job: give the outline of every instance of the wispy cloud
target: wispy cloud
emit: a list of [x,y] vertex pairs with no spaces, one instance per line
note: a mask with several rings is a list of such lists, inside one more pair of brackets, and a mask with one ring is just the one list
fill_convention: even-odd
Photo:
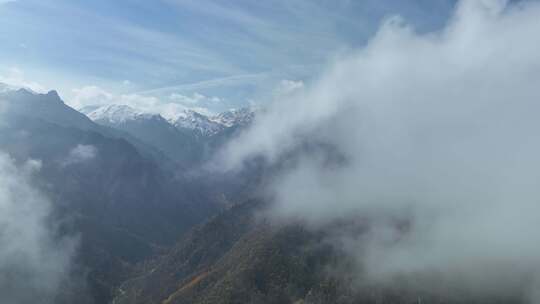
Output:
[[18,166],[6,153],[0,152],[0,226],[2,230],[0,237],[0,303],[28,303],[35,302],[37,298],[41,303],[53,303],[61,289],[68,279],[76,242],[72,239],[58,239],[56,230],[48,222],[52,206],[43,193],[37,190],[32,186],[31,177],[41,166],[39,161],[29,159],[23,166]]
[[75,109],[84,110],[86,106],[92,108],[114,104],[121,105],[126,105],[138,111],[149,113],[159,114],[166,118],[170,119],[176,117],[187,110],[192,110],[207,115],[215,114],[211,109],[215,106],[221,104],[224,100],[215,96],[208,96],[195,92],[189,95],[185,95],[177,93],[173,93],[159,97],[150,95],[136,94],[120,94],[116,95],[97,86],[92,85],[79,88],[73,90],[73,98],[69,99],[66,103]]
[[[261,91],[253,88],[253,83],[269,74],[282,74],[275,79],[302,79],[302,75],[288,68],[293,65],[316,67],[337,52],[368,40],[382,18],[399,11],[427,29],[446,19],[444,13],[448,8],[440,3],[452,3],[448,0],[404,4],[393,0],[379,1],[337,1],[330,6],[326,1],[319,0],[313,1],[239,2],[228,2],[208,0],[194,1],[181,1],[137,2],[127,6],[123,3],[100,0],[89,2],[20,0],[0,14],[0,38],[3,43],[0,53],[0,64],[7,66],[16,65],[25,70],[41,71],[41,79],[53,79],[49,82],[68,84],[75,82],[71,87],[89,83],[97,83],[101,86],[115,88],[118,92],[156,92],[162,90],[172,94],[175,88],[186,94],[188,90],[198,90],[207,95],[215,94],[201,90],[234,85],[238,85],[237,89],[224,92],[230,96],[244,101],[252,98]],[[131,86],[116,86],[126,79],[130,80]],[[243,80],[247,86],[240,86]]]
[[169,96],[170,101],[171,100],[176,101],[183,104],[198,104],[211,102],[212,103],[221,102],[221,99],[217,97],[208,97],[202,94],[198,93],[194,93],[190,96],[180,94],[176,93],[174,93]]
[[139,94],[166,93],[170,92],[187,91],[206,89],[216,87],[236,86],[237,85],[254,84],[258,83],[268,77],[268,73],[256,73],[252,74],[244,74],[217,78],[191,83],[182,84],[164,87],[143,91],[138,92]]
[[0,83],[6,84],[13,87],[20,88],[24,88],[29,89],[35,92],[42,93],[46,93],[47,91],[46,87],[43,85],[34,81],[28,79],[25,75],[24,71],[16,67],[11,67],[4,70],[0,69]]

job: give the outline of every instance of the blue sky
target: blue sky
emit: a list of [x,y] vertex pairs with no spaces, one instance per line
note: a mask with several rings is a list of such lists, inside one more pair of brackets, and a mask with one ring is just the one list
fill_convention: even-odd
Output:
[[[171,101],[170,95],[187,96],[191,104],[201,101],[201,107],[209,107],[216,111],[244,105],[251,101],[263,100],[284,80],[309,82],[334,55],[359,48],[371,37],[383,19],[398,14],[419,31],[430,31],[443,26],[455,3],[451,0],[291,0],[258,1],[252,0],[117,0],[0,0],[0,80],[18,79],[44,87],[57,89],[69,103],[83,87],[91,87],[107,93],[109,103],[122,94],[134,94]],[[195,96],[206,96],[208,100],[191,98]],[[177,99],[181,103],[187,100]]]

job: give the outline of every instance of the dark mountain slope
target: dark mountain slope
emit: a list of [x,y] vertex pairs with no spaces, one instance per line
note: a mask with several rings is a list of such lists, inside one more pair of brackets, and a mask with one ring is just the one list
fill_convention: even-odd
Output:
[[[39,120],[34,120],[19,116],[10,115],[5,122],[9,125],[0,129],[0,146],[21,162],[30,158],[42,161],[43,167],[40,173],[44,185],[61,207],[71,211],[76,210],[85,216],[99,217],[102,222],[129,228],[133,232],[152,240],[162,242],[173,240],[178,235],[175,228],[165,228],[184,226],[178,216],[185,216],[186,220],[193,218],[191,211],[200,210],[196,203],[203,198],[199,193],[193,192],[178,179],[171,174],[163,171],[152,160],[144,158],[133,146],[123,139],[109,138],[95,132],[63,127]],[[93,148],[95,154],[88,159],[73,159],[72,152],[80,146]]]
[[257,215],[264,206],[257,202],[251,201],[233,207],[194,230],[170,252],[139,266],[139,270],[117,290],[114,304],[242,304],[246,303],[285,304],[346,304],[365,303],[374,304],[397,303],[407,304],[420,303],[460,304],[471,303],[485,304],[490,303],[527,303],[519,296],[511,296],[507,298],[480,296],[438,282],[435,275],[429,286],[441,285],[436,290],[418,284],[420,278],[397,279],[388,285],[377,285],[364,279],[348,257],[328,242],[330,236],[346,231],[360,235],[367,226],[353,223],[337,223],[319,231],[307,230],[298,224],[274,225]]
[[205,224],[194,229],[178,244],[168,253],[140,266],[139,271],[134,274],[134,278],[128,281],[119,288],[119,296],[114,303],[160,303],[176,291],[180,283],[192,276],[206,271],[218,260],[224,256],[244,234],[255,225],[251,216],[256,203],[235,206],[212,219]]
[[89,111],[88,115],[96,123],[102,126],[120,130],[162,151],[167,157],[180,163],[185,167],[193,166],[200,156],[200,145],[194,133],[190,130],[180,130],[175,127],[158,114],[141,113],[126,105],[109,105],[101,107],[94,111]]
[[104,106],[88,107],[81,109],[92,121],[101,126],[107,127],[121,131],[160,150],[169,158],[179,163],[184,167],[195,168],[211,158],[217,150],[241,131],[249,126],[254,118],[254,112],[249,109],[233,110],[225,112],[213,117],[206,116],[191,110],[187,110],[176,117],[167,120],[159,114],[138,110],[127,105],[113,104]]
[[195,230],[171,252],[143,266],[135,278],[124,283],[119,290],[114,303],[291,303],[295,300],[303,298],[312,289],[323,280],[323,267],[331,262],[332,257],[330,247],[320,244],[320,235],[308,232],[300,226],[295,225],[280,227],[271,225],[263,220],[255,220],[253,214],[262,207],[260,203],[251,201],[231,208]]
[[17,114],[50,122],[53,122],[58,125],[66,127],[73,127],[84,130],[97,130],[96,125],[84,115],[65,105],[58,95],[56,91],[51,91],[46,94],[37,94],[24,89],[20,89],[15,91],[7,91],[0,94],[0,98],[6,105],[6,110],[11,114]]
[[[21,90],[0,96],[2,112],[0,119],[0,150],[7,152],[18,162],[22,163],[29,159],[38,160],[42,165],[35,178],[37,186],[53,201],[54,213],[51,220],[62,223],[61,232],[80,236],[80,246],[76,260],[79,273],[87,273],[90,298],[94,298],[95,303],[106,303],[110,298],[110,290],[119,282],[126,279],[127,268],[172,244],[190,228],[215,212],[220,207],[195,185],[196,181],[186,178],[173,167],[164,171],[164,163],[150,156],[147,149],[133,145],[131,139],[118,135],[117,131],[96,125],[85,116],[64,105],[54,93],[40,95]],[[72,303],[74,299],[70,298],[64,302]],[[77,301],[84,303],[77,295]]]
[[0,103],[7,116],[16,115],[32,119],[37,119],[46,122],[65,127],[70,127],[82,130],[97,132],[107,137],[114,138],[123,139],[135,147],[143,156],[153,159],[164,168],[169,168],[174,169],[174,165],[164,154],[154,147],[121,130],[100,125],[95,123],[83,114],[66,105],[61,99],[56,91],[51,91],[46,94],[37,94],[24,89],[20,89],[16,91],[8,91],[0,93]]
[[[123,267],[148,257],[158,249],[175,241],[187,230],[214,212],[218,206],[181,180],[166,172],[150,160],[143,158],[132,145],[121,139],[112,139],[95,132],[63,127],[49,123],[24,117],[10,116],[4,123],[8,125],[0,128],[0,147],[21,162],[30,159],[39,159],[43,164],[37,179],[43,190],[54,202],[56,217],[69,219],[68,230],[81,235],[80,261],[90,269],[90,280],[99,285],[93,293],[102,294],[102,298],[108,298],[106,291],[120,278]],[[95,148],[95,157],[85,160],[71,160],[70,152],[81,146]]]

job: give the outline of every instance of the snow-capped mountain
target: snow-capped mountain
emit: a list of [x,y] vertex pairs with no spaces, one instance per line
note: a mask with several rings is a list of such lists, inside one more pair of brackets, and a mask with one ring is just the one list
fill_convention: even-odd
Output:
[[109,124],[115,124],[126,123],[127,121],[142,120],[155,119],[160,120],[164,119],[158,114],[149,113],[135,109],[126,105],[122,105],[112,104],[92,109],[92,107],[88,107],[81,109],[81,112],[87,115],[92,120],[97,122],[99,121],[106,122]]
[[168,115],[166,119],[159,114],[151,113],[125,105],[112,104],[103,106],[88,106],[78,110],[85,114],[93,121],[111,126],[122,124],[135,121],[156,120],[162,123],[166,123],[181,131],[194,131],[196,136],[209,137],[217,134],[224,130],[232,127],[248,125],[253,119],[255,115],[253,110],[246,108],[235,110],[231,110],[212,116],[207,116],[192,110],[186,110],[179,112],[173,116]]
[[169,119],[170,123],[177,128],[182,129],[186,129],[195,131],[199,133],[204,136],[211,136],[223,130],[225,126],[217,122],[213,121],[208,117],[192,110],[187,110],[179,113],[176,117]]
[[192,110],[187,110],[178,114],[175,118],[168,119],[170,123],[179,128],[194,130],[205,136],[212,136],[228,128],[239,126],[245,126],[252,122],[255,115],[254,111],[248,108],[243,108],[239,109],[235,109],[220,113],[213,116],[207,116]]
[[183,132],[175,127],[159,114],[145,112],[126,105],[107,105],[96,108],[94,107],[86,107],[79,110],[86,113],[86,115],[97,124],[122,131],[147,144],[158,149],[171,159],[183,164],[188,164],[193,163],[197,155],[198,144],[194,135],[189,132]]
[[233,109],[219,114],[211,117],[209,119],[214,122],[227,127],[240,126],[244,126],[250,124],[253,120],[255,116],[255,112],[249,108],[243,108],[239,109]]

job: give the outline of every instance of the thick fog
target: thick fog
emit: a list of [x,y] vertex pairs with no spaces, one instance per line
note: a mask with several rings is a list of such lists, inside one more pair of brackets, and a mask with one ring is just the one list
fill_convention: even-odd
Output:
[[23,164],[16,165],[14,159],[0,150],[0,303],[7,304],[42,303],[54,303],[57,296],[62,291],[70,270],[70,263],[76,243],[72,238],[58,238],[53,225],[49,224],[51,205],[44,195],[34,188],[31,183],[32,176],[36,170],[40,170],[41,162],[36,160],[29,160]]
[[[534,301],[540,281],[540,65],[540,4],[536,1],[469,0],[458,2],[453,16],[444,29],[429,34],[419,34],[398,17],[388,18],[364,48],[338,58],[318,80],[287,97],[275,100],[257,120],[255,125],[225,149],[221,159],[228,169],[238,168],[249,158],[262,156],[270,162],[281,160],[292,151],[302,151],[302,157],[274,181],[270,190],[275,201],[272,213],[280,219],[300,219],[316,229],[338,220],[369,221],[370,227],[366,233],[337,236],[333,241],[353,257],[364,274],[374,282],[389,282],[399,276],[427,277],[433,282],[451,283],[480,293],[497,294],[520,291]],[[327,155],[308,148],[298,149],[306,138],[314,142],[328,144],[341,156],[342,162],[329,161]]]

